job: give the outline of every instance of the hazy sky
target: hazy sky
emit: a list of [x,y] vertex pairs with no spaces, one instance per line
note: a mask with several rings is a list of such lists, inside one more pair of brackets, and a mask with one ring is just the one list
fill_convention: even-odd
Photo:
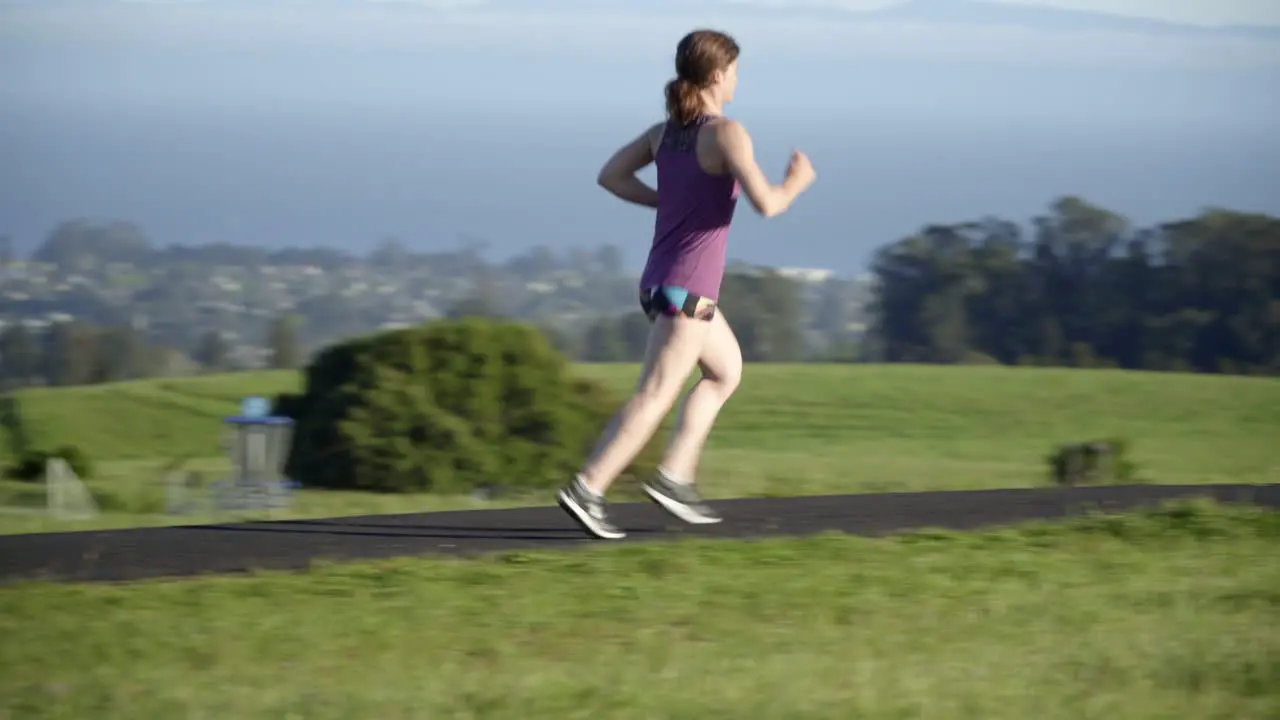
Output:
[[[987,0],[988,2],[1055,7],[1207,25],[1240,24],[1263,25],[1280,25],[1280,3],[1273,0]],[[899,4],[903,0],[724,0],[724,4],[747,4],[780,7],[807,5],[817,5],[855,10],[876,9]],[[365,0],[369,2],[394,2],[443,8],[471,8],[487,5],[486,0]],[[119,2],[138,4],[189,4],[203,1],[216,3],[220,0],[113,0]],[[616,3],[603,0],[600,5],[610,4],[644,12],[646,3],[638,0]],[[34,4],[38,2],[64,2],[68,0],[0,0],[0,4]],[[529,8],[535,9],[546,2],[529,0]],[[309,0],[294,0],[296,4],[306,4]]]
[[[505,66],[515,54],[576,55],[583,80],[598,86],[608,81],[610,68],[597,67],[597,61],[626,61],[631,67],[669,74],[673,41],[696,24],[723,27],[739,37],[753,69],[791,61],[961,63],[1050,68],[1178,68],[1189,69],[1280,69],[1280,44],[1273,39],[1215,36],[1191,37],[1101,29],[1061,33],[1056,28],[879,22],[846,23],[783,11],[764,16],[743,12],[742,6],[798,7],[863,6],[880,0],[550,0],[410,0],[406,2],[225,2],[177,3],[43,1],[0,7],[0,89],[34,79],[40,70],[59,70],[40,78],[40,84],[95,76],[95,82],[116,67],[129,66],[131,75],[162,86],[167,75],[163,67],[133,68],[137,58],[159,51],[178,62],[207,49],[270,65],[294,51],[314,53],[322,65],[345,53],[344,61],[401,53],[419,59],[439,51],[473,56],[450,77],[431,78],[442,85],[483,72],[485,81],[500,83],[519,68]],[[1280,0],[1005,0],[1012,3],[1106,8],[1111,12],[1197,22],[1280,23]],[[75,56],[92,57],[94,53],[111,53],[79,66]],[[929,0],[932,5],[947,6],[946,0]]]
[[[991,2],[1057,7],[1201,24],[1263,24],[1280,25],[1280,4],[1271,0],[987,0]],[[880,8],[897,4],[903,0],[725,0],[726,4],[733,3],[767,5],[781,7],[803,5],[822,5],[856,10]],[[486,5],[486,0],[367,0],[371,2],[401,2],[411,4],[461,8]],[[138,4],[188,4],[202,0],[115,0]],[[60,0],[0,0],[0,5],[15,4],[34,4],[38,2],[56,2]],[[643,11],[645,3],[641,2],[619,3],[629,5]],[[544,3],[529,0],[531,8]],[[299,4],[305,4],[308,0],[295,0]]]
[[1039,5],[1119,14],[1181,22],[1212,25],[1235,24],[1280,25],[1280,3],[1275,0],[995,0],[1012,4]]
[[[1077,24],[1055,14],[1039,15],[1026,25],[990,20],[992,4],[921,0],[922,22],[867,15],[855,23],[789,9],[883,6],[878,0],[414,0],[211,0],[195,3],[96,0],[0,1],[0,232],[31,248],[60,220],[78,216],[134,219],[163,243],[226,240],[274,245],[317,242],[361,248],[384,234],[446,245],[459,234],[483,235],[509,251],[540,242],[561,246],[619,239],[641,253],[652,219],[606,197],[592,182],[599,165],[617,145],[662,115],[661,86],[671,77],[674,42],[690,28],[709,25],[733,32],[743,46],[742,85],[731,112],[751,128],[763,166],[779,173],[793,145],[813,154],[823,181],[792,214],[766,223],[743,211],[733,247],[749,260],[848,267],[864,260],[871,248],[926,224],[992,213],[1026,219],[1059,194],[1079,193],[1145,223],[1193,213],[1210,204],[1279,212],[1280,33],[1193,32],[1106,21]],[[1280,25],[1280,0],[1004,0],[1192,23]]]

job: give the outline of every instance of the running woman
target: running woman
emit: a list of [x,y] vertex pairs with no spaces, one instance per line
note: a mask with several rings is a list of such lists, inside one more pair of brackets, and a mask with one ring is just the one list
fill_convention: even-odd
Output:
[[[616,415],[578,475],[558,493],[559,503],[585,530],[599,538],[616,539],[626,535],[607,515],[604,497],[611,483],[645,446],[675,402],[695,364],[702,375],[684,401],[672,438],[655,476],[642,487],[652,500],[681,520],[698,525],[721,522],[721,518],[696,491],[695,477],[701,451],[720,409],[734,392],[742,375],[741,347],[717,303],[726,261],[727,238],[740,191],[744,191],[755,210],[767,218],[783,213],[815,180],[815,173],[806,155],[794,151],[783,183],[773,186],[756,163],[751,137],[740,123],[723,117],[723,107],[733,100],[737,82],[739,47],[731,36],[706,29],[689,33],[676,46],[676,77],[665,86],[667,121],[654,125],[618,151],[606,162],[597,179],[601,186],[624,201],[656,209],[654,240],[639,285],[639,303],[651,322],[643,368],[634,394]],[[658,189],[650,188],[636,174],[653,162],[657,165]]]

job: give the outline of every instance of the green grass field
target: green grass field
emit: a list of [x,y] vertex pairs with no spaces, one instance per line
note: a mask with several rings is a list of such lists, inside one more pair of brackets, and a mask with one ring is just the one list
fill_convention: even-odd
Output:
[[92,586],[27,584],[0,590],[0,718],[260,719],[440,718],[814,718],[878,720],[1129,719],[1264,720],[1280,716],[1280,566],[1276,559],[1280,514],[1188,503],[1160,511],[976,534],[927,533],[877,540],[844,537],[597,547],[564,554],[508,554],[485,560],[404,560],[320,568],[309,573]]
[[[1280,422],[1280,382],[1270,378],[1028,368],[842,365],[748,365],[743,388],[724,411],[706,453],[700,480],[711,497],[783,495],[1035,486],[1046,482],[1045,456],[1055,444],[1111,436],[1125,437],[1144,480],[1171,483],[1280,481],[1280,453],[1274,441]],[[169,521],[153,514],[162,504],[159,469],[167,459],[185,456],[215,475],[228,469],[217,457],[222,417],[235,412],[242,397],[297,389],[300,377],[294,373],[267,372],[22,392],[24,425],[35,445],[50,447],[67,441],[81,446],[101,470],[90,486],[110,512],[93,524],[106,527]],[[382,497],[344,493],[304,492],[290,516],[315,516],[482,506],[469,498]],[[632,365],[583,365],[576,370],[627,393],[638,369]],[[63,526],[41,518],[0,516],[0,532],[30,531]],[[0,482],[0,502],[39,490]],[[517,504],[550,502],[540,497],[508,500]]]
[[[1280,717],[1280,572],[1280,515],[1197,503],[1145,513],[975,534],[924,533],[879,540],[845,537],[595,547],[572,553],[507,553],[483,560],[413,559],[324,567],[303,573],[88,586],[29,583],[0,589],[0,720],[12,718],[795,718],[870,719],[1179,718],[1248,720]],[[1166,482],[1280,482],[1280,383],[1270,379],[1097,371],[973,367],[753,365],[713,436],[701,472],[708,493],[717,497],[1044,485],[1044,457],[1056,443],[1115,436],[1127,439],[1143,480]],[[292,373],[260,373],[23,393],[24,420],[35,445],[76,443],[102,470],[89,484],[106,512],[99,520],[74,525],[36,517],[0,516],[0,532],[178,522],[160,515],[159,467],[177,456],[214,475],[227,469],[216,457],[221,422],[243,396],[292,390],[299,380]],[[306,491],[288,516],[332,515],[493,506],[470,498],[404,497]],[[578,371],[627,392],[634,366],[579,366]],[[39,487],[0,482],[0,499],[39,495]]]

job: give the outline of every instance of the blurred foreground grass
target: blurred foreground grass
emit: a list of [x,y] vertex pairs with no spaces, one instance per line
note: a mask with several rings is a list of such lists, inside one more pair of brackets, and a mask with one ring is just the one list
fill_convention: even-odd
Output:
[[876,540],[838,536],[739,543],[720,541],[596,547],[568,553],[511,553],[484,560],[411,559],[317,568],[307,573],[90,586],[27,584],[0,589],[0,718],[386,718],[754,718],[1068,720],[1091,717],[1259,720],[1280,717],[1280,583],[1280,516],[1260,510],[1185,503],[1147,512],[976,534],[926,533]]

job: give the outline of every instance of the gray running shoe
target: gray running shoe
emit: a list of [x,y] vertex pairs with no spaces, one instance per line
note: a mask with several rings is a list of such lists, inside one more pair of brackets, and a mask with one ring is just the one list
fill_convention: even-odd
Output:
[[690,524],[714,524],[722,521],[722,517],[717,513],[702,499],[694,485],[674,482],[659,471],[653,479],[643,484],[644,492],[655,502],[674,516]]
[[580,525],[589,533],[601,539],[619,539],[625,537],[626,533],[613,524],[607,514],[604,499],[590,492],[579,479],[575,478],[558,492],[558,501],[561,507]]

